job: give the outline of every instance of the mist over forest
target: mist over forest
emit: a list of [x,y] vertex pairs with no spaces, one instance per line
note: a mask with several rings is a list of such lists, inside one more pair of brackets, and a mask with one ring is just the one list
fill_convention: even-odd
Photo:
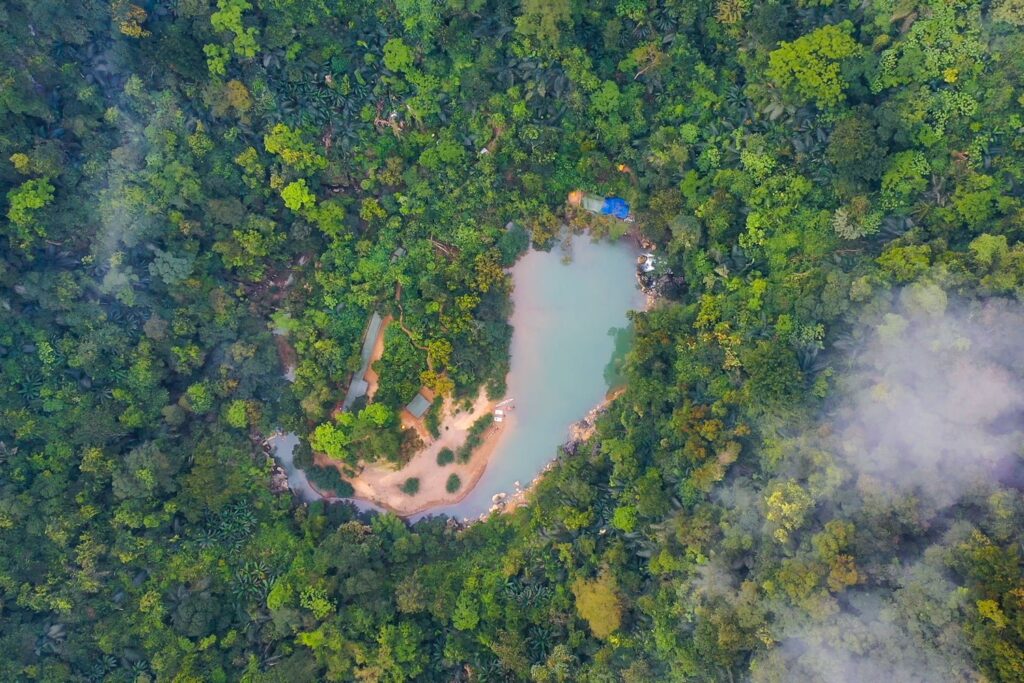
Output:
[[[844,367],[835,392],[808,431],[814,436],[793,440],[782,438],[774,445],[782,454],[776,471],[805,481],[809,488],[825,487],[824,503],[812,508],[819,525],[836,528],[835,519],[863,517],[873,507],[913,509],[918,529],[916,543],[895,554],[885,569],[888,581],[883,586],[851,586],[844,601],[816,605],[824,618],[814,620],[787,606],[780,613],[779,646],[751,662],[752,681],[789,679],[840,682],[869,680],[932,681],[969,680],[979,675],[964,644],[967,636],[955,620],[956,609],[963,608],[964,596],[942,571],[939,546],[969,542],[971,528],[962,521],[962,505],[999,504],[1009,500],[1007,488],[1020,490],[1024,392],[1021,371],[1024,313],[1017,302],[997,298],[973,303],[948,298],[941,288],[926,283],[885,294],[863,310],[838,351],[837,366]],[[760,513],[751,503],[766,492],[759,482],[741,477],[716,496],[740,518]],[[725,597],[741,583],[744,571],[704,576],[695,583],[700,591]],[[937,611],[927,623],[911,612],[924,601]],[[825,544],[822,535],[811,538],[816,547]]]

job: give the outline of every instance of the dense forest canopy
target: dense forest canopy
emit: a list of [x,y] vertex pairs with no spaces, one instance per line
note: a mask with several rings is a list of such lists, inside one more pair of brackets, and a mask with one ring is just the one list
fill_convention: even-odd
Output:
[[[0,680],[18,681],[692,681],[1024,681],[1024,476],[1020,467],[1024,404],[1024,0],[181,0],[8,0],[0,5]],[[653,309],[632,315],[636,335],[622,368],[627,388],[599,421],[597,433],[543,479],[529,506],[464,529],[435,518],[409,526],[393,515],[360,516],[350,505],[304,504],[272,492],[263,439],[281,427],[335,451],[339,460],[397,459],[410,448],[396,415],[421,385],[458,398],[504,390],[510,336],[508,268],[528,246],[549,247],[566,217],[565,196],[575,189],[627,198],[671,281]],[[376,402],[334,419],[371,313],[391,316]],[[295,382],[283,378],[281,337],[296,354]],[[622,229],[593,220],[594,234]]]

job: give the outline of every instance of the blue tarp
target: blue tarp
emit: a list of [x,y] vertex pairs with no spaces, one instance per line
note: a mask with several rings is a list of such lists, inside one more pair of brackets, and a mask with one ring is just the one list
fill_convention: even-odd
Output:
[[629,204],[624,199],[616,197],[609,197],[604,200],[604,203],[601,209],[601,213],[605,215],[611,215],[620,219],[624,219],[628,217],[630,212]]

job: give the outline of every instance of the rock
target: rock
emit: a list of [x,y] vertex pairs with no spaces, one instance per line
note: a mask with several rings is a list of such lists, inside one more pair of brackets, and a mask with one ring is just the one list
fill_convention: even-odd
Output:
[[275,467],[272,472],[271,475],[270,489],[272,493],[277,494],[285,493],[290,490],[288,481],[287,474],[281,467]]

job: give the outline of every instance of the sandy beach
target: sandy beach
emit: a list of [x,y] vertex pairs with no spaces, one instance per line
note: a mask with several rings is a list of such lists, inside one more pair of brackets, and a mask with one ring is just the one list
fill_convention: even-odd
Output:
[[[535,489],[557,462],[557,458],[550,461],[535,478],[524,486],[517,484],[514,491],[495,503],[488,511],[479,517],[479,521],[483,521],[493,514],[502,514],[509,513],[528,504]],[[609,406],[625,392],[626,387],[620,386],[609,390],[602,402],[590,410],[584,418],[570,426],[567,436],[570,442],[576,440],[590,440],[595,430],[597,418],[607,410]]]
[[[437,453],[446,447],[454,451],[464,443],[470,428],[477,419],[492,412],[498,401],[489,400],[482,389],[470,411],[452,415],[453,404],[446,400],[440,436],[429,442],[400,471],[383,464],[367,464],[359,475],[349,480],[355,490],[354,497],[371,502],[402,516],[411,516],[432,508],[459,502],[471,491],[484,471],[494,450],[506,429],[514,428],[515,411],[508,412],[503,423],[494,424],[483,434],[481,443],[466,464],[455,462],[442,467],[437,464]],[[408,478],[420,478],[420,488],[416,495],[408,495],[399,489]],[[450,474],[457,474],[461,481],[460,490],[449,494],[445,487]],[[322,454],[314,454],[317,464],[326,466],[335,464]]]

